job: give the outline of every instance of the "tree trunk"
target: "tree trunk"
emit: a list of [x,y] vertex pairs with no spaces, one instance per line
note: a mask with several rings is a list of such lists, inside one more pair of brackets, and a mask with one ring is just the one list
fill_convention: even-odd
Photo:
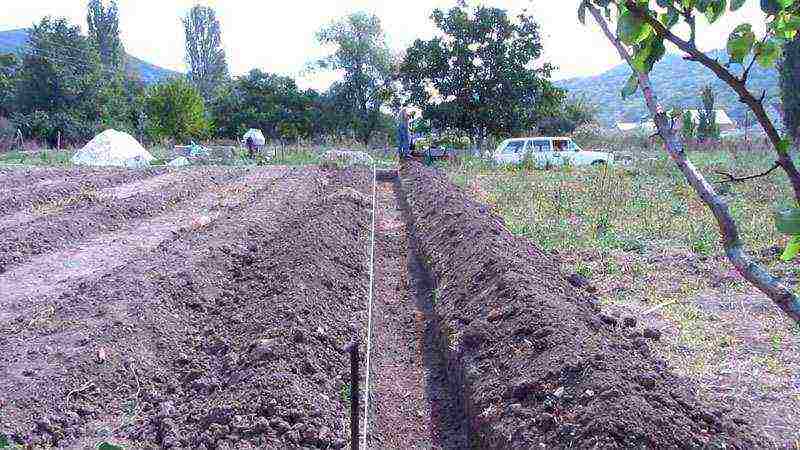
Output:
[[[687,157],[683,149],[683,144],[674,131],[668,117],[659,104],[647,74],[637,72],[640,86],[643,92],[647,107],[651,113],[659,133],[665,143],[666,150],[690,184],[714,215],[718,223],[727,257],[741,275],[770,298],[792,319],[800,324],[800,298],[779,279],[771,275],[745,252],[736,223],[731,216],[727,205]],[[631,58],[626,49],[610,30],[605,20],[598,9],[589,5],[588,9],[609,40],[616,48],[622,58],[632,67]]]
[[780,66],[780,85],[783,115],[783,121],[788,134],[792,137],[796,148],[800,143],[800,36],[796,36],[794,40],[784,45],[783,59]]

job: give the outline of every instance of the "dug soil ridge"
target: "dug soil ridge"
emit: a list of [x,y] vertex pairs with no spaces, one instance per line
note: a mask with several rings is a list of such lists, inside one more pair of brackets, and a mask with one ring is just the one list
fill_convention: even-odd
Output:
[[279,180],[264,180],[271,188],[257,191],[246,207],[154,249],[97,279],[89,278],[61,296],[45,315],[0,329],[0,348],[8,351],[9,361],[0,371],[0,430],[14,442],[40,448],[91,448],[104,439],[129,448],[262,449],[343,448],[349,440],[349,361],[343,345],[366,334],[367,242],[370,219],[368,174],[364,171],[293,169]]
[[454,389],[462,392],[469,428],[470,447],[484,449],[579,448],[764,448],[763,438],[753,432],[744,419],[727,415],[722,406],[699,403],[686,383],[668,371],[665,364],[652,357],[646,339],[611,317],[602,315],[591,299],[571,286],[559,270],[557,263],[528,240],[512,236],[501,218],[454,186],[442,173],[413,162],[403,162],[401,170],[402,183],[416,231],[420,253],[434,278],[436,298],[433,309],[441,319],[448,365]]

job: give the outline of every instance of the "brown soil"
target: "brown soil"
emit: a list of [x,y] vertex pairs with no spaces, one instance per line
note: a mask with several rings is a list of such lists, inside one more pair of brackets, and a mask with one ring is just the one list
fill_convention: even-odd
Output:
[[139,171],[122,170],[99,173],[87,172],[80,172],[76,173],[64,172],[57,176],[36,182],[32,184],[30,180],[23,180],[18,186],[0,191],[0,214],[5,214],[25,208],[34,208],[67,199],[71,197],[122,184],[134,182],[163,173],[164,169],[150,169]]
[[[169,182],[138,190],[138,194],[134,196],[117,196],[118,188],[111,188],[107,191],[97,191],[83,192],[78,196],[64,203],[55,202],[50,208],[42,207],[37,213],[38,217],[22,226],[10,227],[0,230],[0,274],[31,257],[52,251],[102,232],[106,233],[122,229],[129,220],[156,216],[203,191],[241,176],[242,172],[223,169],[207,169],[209,170],[186,171],[163,175]],[[133,189],[126,187],[126,192]],[[149,182],[143,183],[146,187]]]
[[364,334],[366,284],[366,247],[369,211],[365,173],[343,171],[291,170],[250,197],[245,206],[147,251],[145,255],[98,277],[88,276],[49,305],[39,305],[40,314],[0,321],[0,352],[8,357],[0,373],[0,430],[14,441],[41,447],[80,448],[108,440],[133,448],[341,448],[346,444],[348,415],[343,393],[349,380],[348,359],[341,347]]
[[227,214],[237,211],[269,186],[285,177],[287,172],[285,167],[267,170],[260,169],[248,174],[232,183],[210,191],[205,191],[181,204],[179,208],[159,216],[133,220],[119,230],[92,236],[85,240],[73,243],[64,249],[34,257],[0,275],[0,298],[4,299],[6,315],[28,313],[74,287],[75,282],[91,277],[96,278],[147,254],[161,244],[205,227]]
[[438,322],[432,311],[433,292],[430,279],[417,258],[399,190],[399,182],[378,183],[377,188],[375,263],[375,295],[373,311],[372,374],[372,390],[373,404],[368,448],[393,449],[462,449],[467,447],[464,411],[457,394],[450,390],[439,337]]
[[500,218],[447,181],[444,175],[409,161],[402,169],[403,184],[419,239],[420,252],[428,263],[436,284],[435,312],[441,317],[452,383],[463,391],[472,448],[620,448],[624,447],[693,448],[709,447],[746,448],[763,447],[763,438],[752,432],[745,419],[725,413],[723,405],[710,406],[697,401],[689,386],[667,371],[663,363],[651,357],[647,341],[599,312],[591,298],[572,287],[558,269],[558,264],[525,239],[512,236]]

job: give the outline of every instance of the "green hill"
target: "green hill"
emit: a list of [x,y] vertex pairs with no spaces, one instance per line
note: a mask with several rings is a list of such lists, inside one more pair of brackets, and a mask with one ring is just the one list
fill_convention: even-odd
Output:
[[[711,85],[717,95],[717,107],[726,110],[732,119],[740,123],[744,118],[746,108],[730,88],[714,76],[712,72],[700,64],[684,60],[680,55],[668,54],[655,66],[651,76],[654,88],[663,106],[668,108],[678,106],[686,108],[697,108],[700,104],[699,92],[705,85]],[[554,83],[560,87],[567,89],[571,97],[581,97],[598,107],[598,120],[605,125],[613,125],[615,121],[631,121],[648,114],[641,92],[625,100],[621,98],[621,91],[632,70],[627,65],[621,64],[597,76],[559,80]],[[778,75],[776,69],[764,69],[756,65],[751,72],[748,84],[751,91],[759,93],[766,88],[768,102],[776,102],[778,95]],[[727,55],[723,49],[708,53],[723,62],[728,60]]]
[[[178,75],[180,73],[171,70],[165,69],[149,63],[133,56],[127,54],[127,65],[136,73],[138,73],[143,81],[148,84],[155,84],[162,80]],[[13,53],[20,54],[24,49],[28,40],[28,32],[24,29],[18,29],[18,30],[0,31],[0,54],[9,53]]]

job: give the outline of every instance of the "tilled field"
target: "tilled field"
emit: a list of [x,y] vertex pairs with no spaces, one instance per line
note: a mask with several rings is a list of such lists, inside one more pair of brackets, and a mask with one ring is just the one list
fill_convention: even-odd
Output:
[[[0,170],[0,264],[0,434],[28,448],[94,448],[104,440],[131,449],[339,449],[350,445],[350,367],[344,348],[351,341],[366,349],[373,174],[364,168],[206,168],[172,171]],[[444,175],[413,162],[403,163],[399,179],[379,179],[375,193],[375,258],[370,380],[365,442],[370,449],[687,448],[764,448],[763,438],[723,406],[697,402],[689,384],[667,372],[665,364],[651,356],[645,334],[632,324],[599,313],[593,298],[571,286],[554,261],[527,240],[511,235],[501,220],[447,181]]]
[[348,440],[346,386],[349,382],[349,359],[342,349],[350,340],[362,338],[367,280],[367,247],[370,207],[367,172],[275,168],[251,170],[207,169],[157,174],[82,200],[20,226],[0,230],[0,258],[4,263],[0,281],[3,298],[0,314],[0,433],[33,448],[93,448],[104,439],[131,448],[342,448]]

